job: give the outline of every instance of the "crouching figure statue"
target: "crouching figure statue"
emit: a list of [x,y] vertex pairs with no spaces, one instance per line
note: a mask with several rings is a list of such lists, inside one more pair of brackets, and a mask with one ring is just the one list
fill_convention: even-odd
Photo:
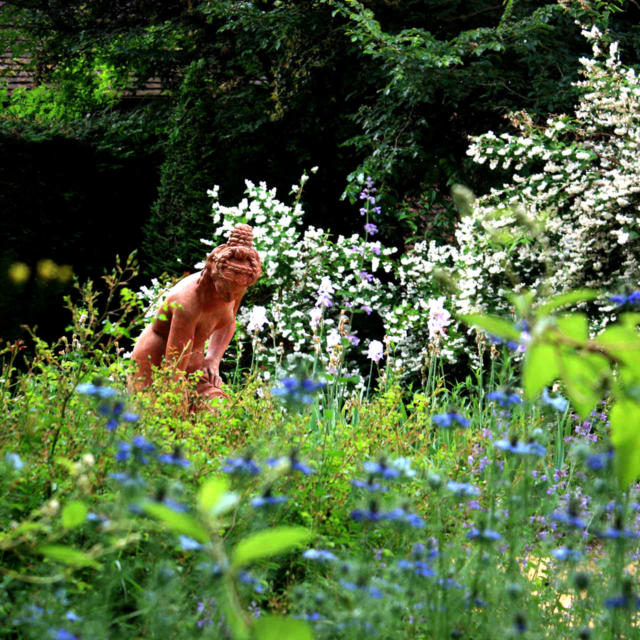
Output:
[[[199,398],[228,397],[221,388],[220,365],[223,355],[235,332],[237,311],[247,288],[257,281],[261,273],[261,260],[253,245],[252,227],[239,223],[232,231],[227,243],[216,248],[209,254],[202,272],[185,277],[169,290],[164,303],[151,324],[146,327],[138,339],[131,355],[138,367],[130,381],[130,387],[139,391],[152,383],[152,367],[169,366],[174,369],[174,380],[186,373],[202,372],[197,382],[196,391]],[[205,354],[205,344],[208,339],[209,343]]]

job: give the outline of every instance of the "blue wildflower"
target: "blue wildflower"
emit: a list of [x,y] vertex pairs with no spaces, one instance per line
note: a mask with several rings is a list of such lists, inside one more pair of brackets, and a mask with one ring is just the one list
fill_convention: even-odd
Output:
[[197,541],[191,538],[184,535],[180,535],[179,538],[181,548],[186,551],[193,550],[198,550],[203,548],[203,545]]
[[340,579],[339,584],[348,590],[353,591],[363,591],[372,598],[377,599],[381,599],[383,595],[382,591],[377,587],[373,585],[365,585],[367,584],[360,585]]
[[113,389],[105,386],[94,381],[94,383],[85,383],[78,385],[75,392],[82,394],[98,397],[102,399],[106,399],[114,396],[117,392]]
[[15,453],[7,452],[4,457],[5,463],[14,469],[14,470],[19,471],[24,467],[24,463],[21,459],[19,455]]
[[261,468],[254,462],[250,456],[248,456],[241,458],[231,458],[227,459],[225,464],[222,468],[223,471],[230,474],[257,475],[261,473]]
[[313,469],[298,459],[297,451],[293,450],[288,457],[272,458],[267,460],[266,464],[271,467],[275,467],[288,464],[290,470],[299,472],[305,475],[311,475],[315,473]]
[[239,577],[240,581],[247,585],[252,586],[257,593],[262,593],[264,590],[264,586],[253,576],[247,572],[241,572],[238,577]]
[[419,577],[432,577],[435,575],[435,571],[424,561],[416,561],[398,560],[397,565],[400,569],[413,571],[414,574]]
[[627,608],[640,609],[640,598],[636,596],[619,595],[605,600],[604,605],[608,608],[616,609],[623,608]]
[[356,509],[351,512],[351,518],[356,521],[368,521],[375,522],[379,521],[384,520],[386,516],[383,512],[378,511],[377,504],[372,502],[368,510]]
[[480,495],[480,490],[468,483],[461,483],[453,481],[449,481],[446,486],[446,488],[453,492],[457,497],[474,497]]
[[81,640],[80,637],[70,632],[63,628],[55,629],[51,628],[49,631],[55,640]]
[[603,531],[596,531],[595,534],[598,538],[605,539],[636,539],[640,537],[639,533],[631,530],[613,527],[614,528],[609,528]]
[[573,549],[569,547],[561,547],[551,551],[551,555],[558,560],[563,561],[570,561],[577,562],[582,557],[582,553],[580,551]]
[[562,523],[572,528],[581,529],[586,529],[586,525],[575,513],[569,512],[557,512],[550,515],[551,519],[558,522]]
[[280,397],[287,402],[294,404],[311,404],[313,401],[313,395],[325,386],[325,382],[320,382],[314,381],[308,378],[300,379],[290,377],[280,380],[283,386],[279,388],[272,388],[272,392],[275,396]]
[[432,421],[433,423],[442,428],[450,428],[456,424],[464,428],[469,426],[470,422],[471,421],[456,411],[450,411],[450,412],[433,416]]
[[287,501],[287,496],[272,496],[269,489],[264,495],[255,498],[251,500],[251,505],[255,508],[260,508],[266,506],[272,506],[283,503]]
[[83,619],[72,611],[67,611],[65,615],[65,618],[69,621],[75,622],[80,621]]
[[546,404],[552,407],[561,413],[565,411],[569,404],[567,400],[558,394],[554,399],[550,396],[547,388],[545,387],[542,393],[542,401]]
[[502,539],[502,537],[500,533],[494,530],[488,529],[483,529],[473,528],[467,533],[466,538],[471,539],[478,540],[482,542],[489,542],[496,541]]
[[515,437],[510,440],[499,440],[494,443],[494,446],[506,452],[507,452],[519,455],[531,455],[539,457],[543,457],[546,451],[545,447],[535,442],[524,443]]
[[352,486],[365,489],[369,491],[375,491],[386,492],[388,489],[380,484],[380,483],[375,481],[375,478],[372,474],[367,481],[359,480],[352,480],[351,482]]
[[181,466],[186,467],[190,466],[190,462],[186,459],[182,457],[181,451],[179,447],[175,447],[171,454],[163,454],[158,456],[157,460],[162,463],[170,465]]
[[631,306],[634,306],[640,302],[640,291],[636,290],[628,295],[618,295],[610,296],[609,299],[612,302],[620,306],[627,304]]
[[487,399],[490,400],[495,401],[502,407],[509,407],[518,404],[522,404],[522,400],[518,394],[514,393],[509,393],[500,390],[496,390],[487,394]]
[[182,513],[186,513],[188,510],[187,506],[177,502],[172,499],[168,497],[165,497],[160,500],[160,502],[174,511]]
[[613,459],[615,451],[611,450],[605,453],[592,454],[588,455],[585,461],[586,466],[595,471],[599,471],[607,468]]
[[303,558],[311,560],[316,560],[321,562],[325,562],[336,561],[337,557],[331,552],[326,550],[316,549],[307,549],[302,555]]
[[397,477],[400,475],[400,471],[389,466],[384,458],[382,458],[377,462],[368,461],[363,464],[364,470],[373,475],[377,475],[388,479]]
[[137,475],[133,475],[126,473],[113,473],[109,474],[109,478],[116,480],[120,484],[126,488],[139,488],[143,487],[147,484],[144,479]]

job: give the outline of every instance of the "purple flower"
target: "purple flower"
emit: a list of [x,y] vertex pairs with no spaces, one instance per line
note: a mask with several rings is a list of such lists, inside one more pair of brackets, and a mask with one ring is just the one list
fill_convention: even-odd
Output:
[[347,336],[347,338],[351,344],[351,345],[356,346],[360,345],[360,340],[356,335],[352,334]]
[[366,223],[364,226],[366,233],[370,235],[374,235],[378,232],[378,228],[375,224],[371,223]]
[[571,512],[557,512],[552,514],[551,514],[550,518],[555,521],[560,522],[572,528],[581,529],[586,529],[586,524],[575,514]]
[[381,253],[381,248],[379,245],[375,244],[370,247],[372,253],[379,256]]
[[359,277],[363,280],[364,280],[368,282],[372,282],[373,280],[373,275],[363,270],[358,273]]
[[364,311],[367,315],[370,315],[371,314],[373,310],[370,306],[366,305],[362,305],[360,308],[360,310]]

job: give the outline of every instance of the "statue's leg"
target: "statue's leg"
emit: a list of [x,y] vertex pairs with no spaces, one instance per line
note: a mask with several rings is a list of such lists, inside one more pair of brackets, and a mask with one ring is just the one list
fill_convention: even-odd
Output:
[[135,364],[133,373],[129,376],[128,383],[129,391],[140,391],[152,384],[152,366],[160,366],[166,345],[166,341],[160,336],[153,331],[150,324],[144,330],[136,342],[131,357]]

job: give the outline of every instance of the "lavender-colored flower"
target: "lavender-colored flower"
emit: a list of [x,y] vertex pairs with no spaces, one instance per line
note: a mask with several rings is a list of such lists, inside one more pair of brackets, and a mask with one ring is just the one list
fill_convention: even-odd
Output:
[[375,255],[379,256],[381,253],[381,247],[377,244],[372,244],[370,247],[371,252]]
[[371,223],[366,223],[364,226],[366,233],[370,235],[374,235],[378,232],[378,228],[375,224]]
[[331,307],[333,303],[332,297],[334,292],[333,286],[329,277],[325,275],[322,279],[317,291],[318,297],[315,307]]
[[383,358],[384,354],[384,347],[383,343],[377,340],[372,340],[369,345],[367,352],[367,358],[377,363]]
[[358,277],[359,276],[361,280],[364,280],[368,282],[372,282],[374,278],[373,275],[368,272],[363,270],[358,273]]
[[429,300],[428,304],[429,312],[427,324],[429,332],[429,340],[432,341],[438,338],[446,335],[446,327],[451,324],[451,314],[444,307],[444,297]]
[[[361,305],[360,310],[364,311],[367,314],[365,315],[369,315],[371,314],[373,310],[370,306],[365,304],[366,305]],[[376,342],[378,341],[373,341]]]
[[468,427],[471,421],[456,411],[450,411],[450,412],[433,416],[432,421],[433,423],[442,428],[449,428],[456,425],[460,426],[464,428]]
[[349,339],[350,344],[354,346],[358,346],[360,344],[360,340],[356,335],[352,334],[347,336],[348,341]]
[[314,332],[318,327],[321,322],[323,316],[323,312],[321,308],[315,307],[309,312],[310,320],[310,326]]

